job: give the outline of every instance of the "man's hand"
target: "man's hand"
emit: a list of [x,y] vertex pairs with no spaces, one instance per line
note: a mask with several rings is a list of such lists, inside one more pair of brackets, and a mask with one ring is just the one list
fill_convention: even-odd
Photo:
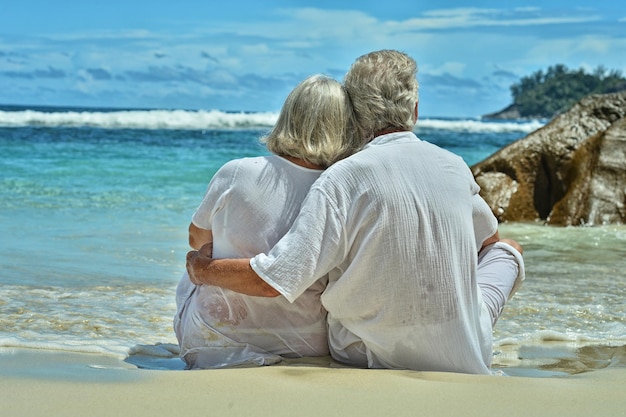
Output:
[[213,244],[213,242],[212,241],[203,245],[199,250],[200,254],[208,258],[212,258]]
[[211,254],[208,256],[203,255],[202,252],[203,247],[200,251],[192,251],[188,252],[186,259],[186,266],[189,277],[192,283],[196,285],[202,285],[203,283],[196,274],[200,267],[204,264],[202,261],[207,261],[210,265],[211,257],[210,259]]
[[186,267],[190,280],[196,285],[200,285],[204,284],[197,273],[200,270],[209,266],[213,260],[212,258],[213,242],[205,243],[198,251],[192,251],[188,252],[186,260]]

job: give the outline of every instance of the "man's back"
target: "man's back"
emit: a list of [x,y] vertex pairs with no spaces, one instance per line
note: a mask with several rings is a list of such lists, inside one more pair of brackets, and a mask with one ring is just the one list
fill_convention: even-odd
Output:
[[[253,259],[252,266],[261,277],[276,277],[282,275],[263,268],[281,257],[276,264],[287,266],[289,254],[307,248],[309,255],[293,281],[301,283],[291,287],[288,279],[277,284],[286,292],[298,296],[304,281],[330,271],[330,282],[321,300],[328,311],[329,334],[331,351],[336,359],[358,366],[486,373],[491,359],[491,326],[487,314],[483,314],[475,280],[477,252],[472,216],[472,198],[478,190],[466,165],[457,157],[428,143],[420,141],[411,133],[403,132],[380,136],[362,151],[328,169],[314,185],[292,232],[277,247],[265,258],[263,254]],[[480,231],[486,238],[495,231]]]

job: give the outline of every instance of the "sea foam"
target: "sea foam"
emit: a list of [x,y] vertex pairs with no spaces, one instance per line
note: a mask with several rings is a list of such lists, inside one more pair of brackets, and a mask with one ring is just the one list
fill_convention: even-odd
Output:
[[538,120],[510,121],[485,121],[474,119],[420,119],[417,124],[417,130],[423,129],[444,130],[458,132],[481,133],[499,133],[514,132],[529,133],[542,127],[546,121]]
[[[78,110],[74,111],[44,111],[28,109],[16,111],[0,111],[0,126],[7,127],[87,127],[107,129],[175,129],[188,130],[266,128],[274,126],[278,118],[278,112],[226,112],[218,110],[131,110],[109,111]],[[530,132],[543,126],[544,122],[539,120],[523,121],[484,121],[476,119],[451,119],[423,118],[418,121],[417,130],[424,129],[445,130],[459,132],[481,133]]]
[[202,110],[195,111],[183,110],[141,110],[119,111],[78,111],[48,112],[32,110],[24,110],[22,111],[0,111],[0,126],[11,127],[87,127],[109,129],[182,129],[195,130],[224,128],[229,129],[237,128],[270,127],[276,122],[277,114],[272,112],[258,113],[232,113],[215,110],[206,111]]

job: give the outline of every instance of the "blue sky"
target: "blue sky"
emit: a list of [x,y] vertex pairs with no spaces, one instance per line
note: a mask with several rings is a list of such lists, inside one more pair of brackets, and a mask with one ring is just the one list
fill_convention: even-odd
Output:
[[626,7],[613,0],[475,1],[447,0],[419,1],[370,0],[360,1],[185,1],[130,1],[108,0],[104,2],[29,0],[0,0],[0,104],[150,108],[165,108],[278,111],[286,95],[301,80],[314,73],[323,73],[341,80],[355,58],[369,51],[386,48],[403,50],[415,58],[419,66],[420,114],[428,117],[445,116],[474,117],[503,108],[511,102],[509,86],[526,75],[555,64],[592,71],[600,65],[626,74]]

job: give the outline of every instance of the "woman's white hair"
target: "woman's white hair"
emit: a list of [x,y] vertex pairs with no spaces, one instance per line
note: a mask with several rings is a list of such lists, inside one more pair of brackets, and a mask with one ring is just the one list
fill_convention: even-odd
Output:
[[350,99],[343,86],[338,81],[320,74],[309,77],[296,86],[286,99],[276,124],[266,137],[260,140],[266,144],[268,150],[278,155],[295,157],[325,168],[359,150],[364,144],[361,135],[357,133],[354,113]]
[[352,101],[358,125],[367,139],[371,139],[378,133],[388,130],[412,130],[415,124],[415,106],[418,100],[417,64],[412,58],[401,52],[393,50],[382,50],[369,53],[358,58],[353,64],[344,79],[344,85]]

